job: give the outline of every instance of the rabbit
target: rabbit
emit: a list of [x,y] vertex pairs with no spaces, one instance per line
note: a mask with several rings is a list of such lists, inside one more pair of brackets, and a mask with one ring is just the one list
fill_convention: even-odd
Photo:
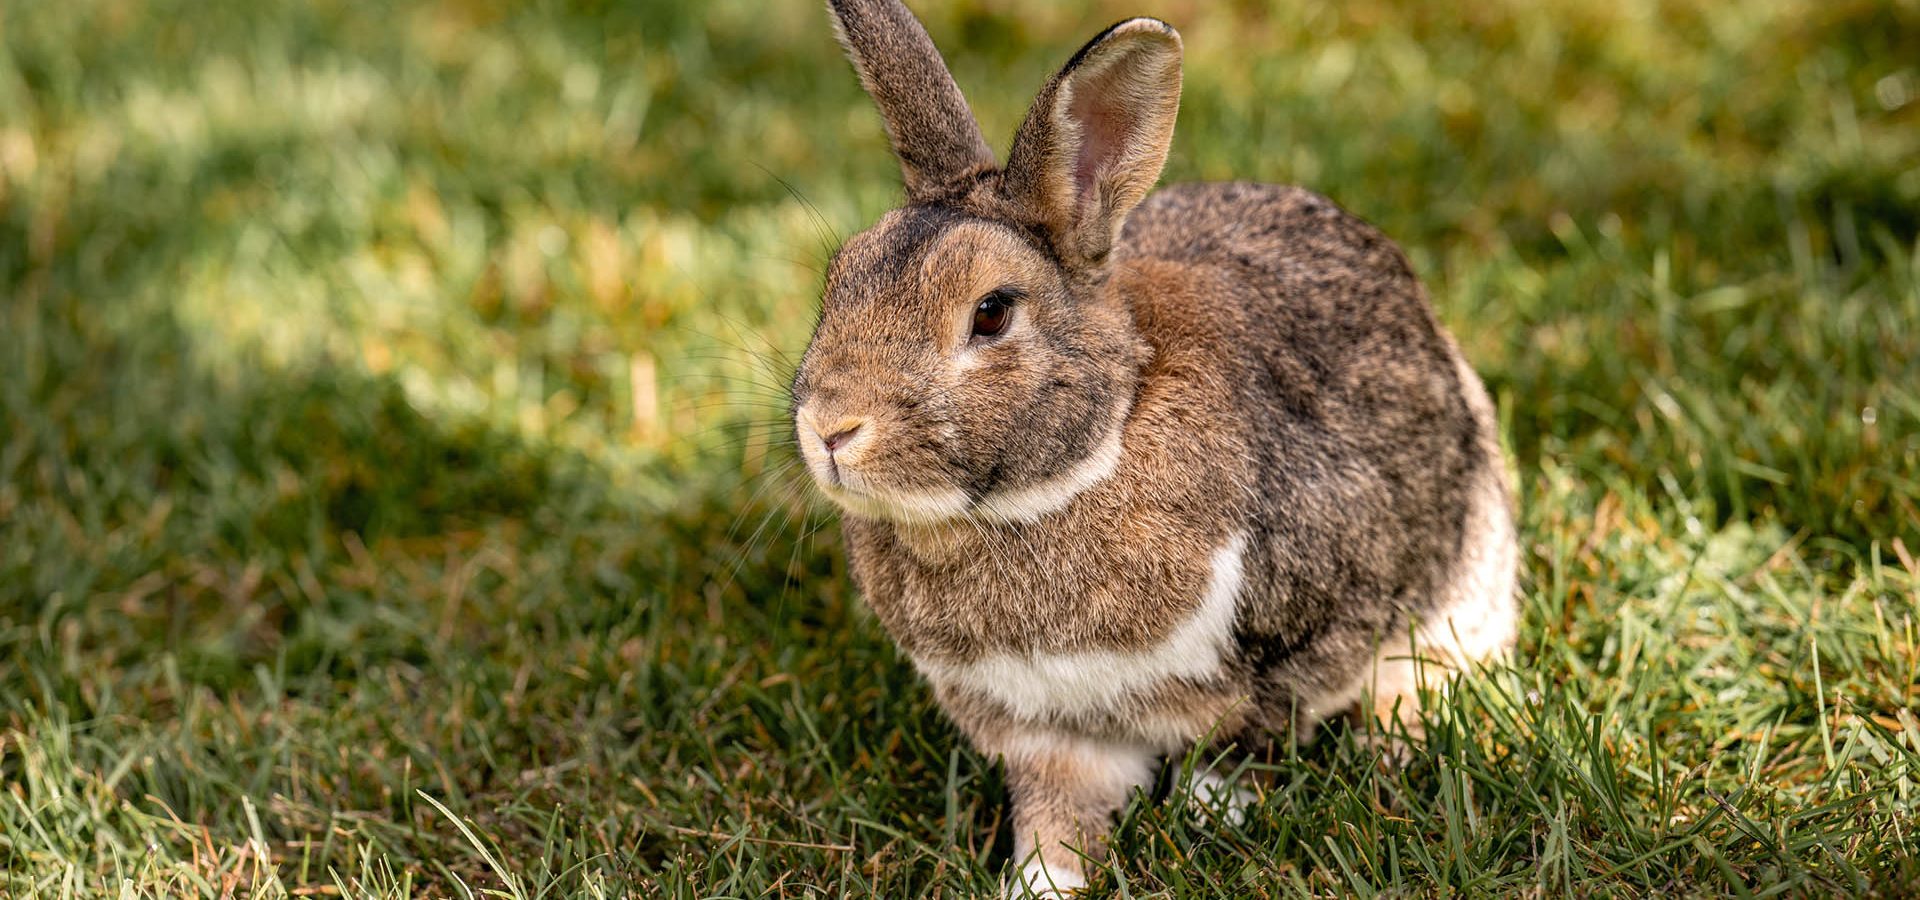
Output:
[[901,170],[906,202],[842,244],[828,264],[819,319],[790,386],[793,434],[813,483],[838,507],[851,571],[867,606],[926,682],[946,715],[981,754],[1003,761],[1013,808],[1015,895],[1073,893],[1102,857],[1111,820],[1166,755],[1205,745],[1256,747],[1268,736],[1309,736],[1315,723],[1342,712],[1407,723],[1423,683],[1503,654],[1515,641],[1517,540],[1494,410],[1483,385],[1437,320],[1404,254],[1376,229],[1305,189],[1242,182],[1183,184],[1152,192],[1169,152],[1181,90],[1182,38],[1157,18],[1128,18],[1093,37],[1039,92],[1000,167],[927,32],[900,0],[830,0],[837,35],[880,115]]

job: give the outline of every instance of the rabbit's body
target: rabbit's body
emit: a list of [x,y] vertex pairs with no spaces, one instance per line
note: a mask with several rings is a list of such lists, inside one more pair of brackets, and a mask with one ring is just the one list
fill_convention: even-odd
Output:
[[[1408,627],[1445,610],[1467,652],[1446,648],[1450,632],[1430,636],[1449,658],[1483,657],[1511,639],[1512,534],[1490,407],[1481,388],[1437,326],[1401,253],[1375,230],[1307,190],[1232,182],[1174,186],[1151,196],[1130,216],[1110,278],[1145,342],[1111,466],[1099,443],[1077,469],[1098,469],[1099,476],[1034,522],[1004,516],[915,525],[857,516],[845,520],[856,576],[876,614],[936,689],[943,707],[983,746],[1001,731],[1041,728],[1165,753],[1212,733],[1233,739],[1247,726],[1285,733],[1353,705],[1384,646],[1388,659],[1408,656]],[[1375,691],[1388,703],[1406,691]]]
[[1291,736],[1371,695],[1375,712],[1410,713],[1422,678],[1415,656],[1455,666],[1497,654],[1512,642],[1514,541],[1492,410],[1481,384],[1437,323],[1401,252],[1379,232],[1307,190],[1244,183],[1173,186],[1148,198],[1170,142],[1179,89],[1179,38],[1164,22],[1130,19],[1095,38],[1044,88],[1000,169],[925,34],[898,0],[833,0],[836,25],[889,127],[911,202],[845,243],[829,268],[822,317],[793,384],[796,437],[818,486],[842,507],[854,575],[871,607],[975,746],[1007,763],[1023,887],[1081,883],[1080,849],[1097,851],[1107,817],[1150,777],[1155,759],[1205,738],[1248,745],[1273,734]]

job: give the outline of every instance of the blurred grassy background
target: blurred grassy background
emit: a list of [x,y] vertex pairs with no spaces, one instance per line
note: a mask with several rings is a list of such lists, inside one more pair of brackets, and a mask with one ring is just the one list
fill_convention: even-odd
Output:
[[[0,777],[0,885],[25,894],[444,896],[472,888],[574,896],[960,895],[992,885],[1006,850],[997,773],[961,747],[850,592],[830,516],[811,502],[778,448],[785,362],[804,345],[827,253],[897,200],[897,169],[816,2],[19,1],[0,3]],[[1162,15],[1187,37],[1187,90],[1167,180],[1245,178],[1313,186],[1401,240],[1502,408],[1524,503],[1529,615],[1520,666],[1475,682],[1410,768],[1383,773],[1344,735],[1306,747],[1247,826],[1209,830],[1150,803],[1129,810],[1106,889],[1193,896],[1403,892],[1890,891],[1915,879],[1920,632],[1920,26],[1915,0],[1497,0],[1458,10],[1411,0],[1318,3],[916,2],[1001,147],[1037,86],[1085,37],[1126,14]]]

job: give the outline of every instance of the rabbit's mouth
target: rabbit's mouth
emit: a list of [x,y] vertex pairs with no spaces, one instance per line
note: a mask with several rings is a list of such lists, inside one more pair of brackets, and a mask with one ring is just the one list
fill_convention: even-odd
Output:
[[809,402],[796,412],[796,437],[809,474],[822,493],[852,515],[911,524],[939,522],[966,515],[973,501],[961,488],[940,484],[921,486],[884,483],[873,471],[899,469],[901,460],[885,452],[887,424],[872,417],[826,409]]
[[797,435],[805,467],[821,493],[851,515],[909,525],[930,525],[964,518],[999,524],[1030,523],[1058,511],[1083,492],[1109,479],[1118,469],[1124,454],[1123,437],[1130,403],[1117,406],[1105,434],[1083,456],[1061,463],[1058,469],[1039,479],[1008,485],[975,486],[971,491],[950,483],[926,485],[890,483],[875,477],[874,469],[896,470],[900,465],[872,456],[876,442],[883,439],[881,424],[865,419],[836,419],[830,427],[820,428],[819,419],[804,408],[797,417]]

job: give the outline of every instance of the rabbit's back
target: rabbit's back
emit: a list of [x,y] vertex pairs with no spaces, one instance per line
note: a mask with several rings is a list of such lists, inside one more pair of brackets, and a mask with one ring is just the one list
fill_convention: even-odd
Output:
[[[1253,681],[1269,690],[1267,709],[1343,692],[1345,673],[1355,672],[1381,640],[1406,629],[1409,615],[1426,615],[1448,604],[1468,570],[1479,519],[1507,520],[1492,413],[1482,387],[1437,322],[1402,252],[1376,229],[1314,193],[1298,188],[1246,183],[1175,185],[1151,195],[1128,219],[1117,262],[1176,263],[1187,277],[1210,286],[1203,309],[1165,308],[1151,291],[1135,297],[1135,315],[1149,343],[1164,323],[1195,316],[1213,319],[1230,341],[1219,349],[1233,377],[1250,460],[1251,534],[1237,634],[1242,664]],[[1494,539],[1512,540],[1508,525]]]

